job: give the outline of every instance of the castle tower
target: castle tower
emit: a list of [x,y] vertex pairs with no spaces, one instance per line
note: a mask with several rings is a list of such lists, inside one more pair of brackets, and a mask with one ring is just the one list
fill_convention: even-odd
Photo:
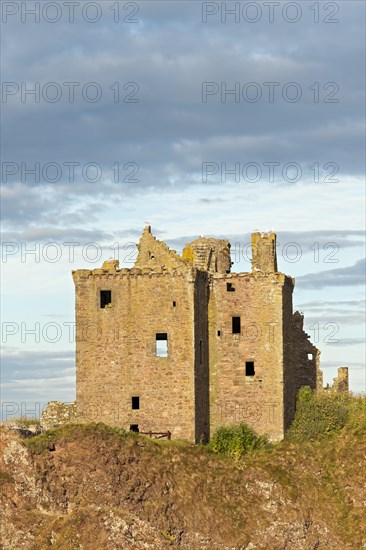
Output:
[[138,254],[133,268],[119,268],[118,260],[106,260],[100,269],[78,270],[72,272],[76,294],[76,316],[77,414],[81,421],[100,421],[141,432],[171,433],[172,438],[184,438],[194,441],[207,440],[209,431],[208,392],[207,302],[208,298],[207,274],[198,270],[152,234],[151,229],[147,224],[137,246]]
[[270,273],[278,272],[277,271],[276,236],[276,234],[272,232],[268,233],[262,233],[257,231],[252,233],[251,239],[252,251],[252,272],[259,271]]
[[230,253],[230,243],[226,240],[202,237],[201,237],[186,245],[182,255],[183,259],[190,261],[197,269],[208,272],[210,274],[226,274],[230,273],[232,263]]

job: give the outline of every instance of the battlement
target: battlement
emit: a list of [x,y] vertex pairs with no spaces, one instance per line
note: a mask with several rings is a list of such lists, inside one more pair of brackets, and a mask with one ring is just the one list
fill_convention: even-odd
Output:
[[261,233],[257,231],[252,234],[252,273],[231,273],[232,262],[230,252],[231,246],[229,240],[206,237],[201,237],[187,244],[184,248],[181,257],[176,251],[171,249],[164,242],[159,240],[152,234],[150,225],[145,227],[139,242],[136,246],[139,252],[133,268],[119,268],[119,260],[109,259],[103,262],[102,267],[91,270],[81,269],[72,272],[74,278],[83,277],[94,275],[110,274],[131,275],[151,273],[162,273],[180,271],[188,272],[194,269],[205,272],[214,277],[240,276],[267,275],[279,274],[280,278],[293,285],[295,280],[278,272],[277,267],[276,244],[276,233]]

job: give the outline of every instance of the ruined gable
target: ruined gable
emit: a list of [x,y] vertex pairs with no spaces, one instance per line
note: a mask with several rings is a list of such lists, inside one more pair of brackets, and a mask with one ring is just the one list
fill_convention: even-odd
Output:
[[146,268],[151,269],[160,268],[169,270],[170,269],[185,269],[189,267],[189,263],[185,261],[177,254],[175,250],[171,250],[164,242],[158,240],[152,235],[150,226],[148,224],[145,228],[137,246],[138,250],[138,255],[135,264],[135,268]]

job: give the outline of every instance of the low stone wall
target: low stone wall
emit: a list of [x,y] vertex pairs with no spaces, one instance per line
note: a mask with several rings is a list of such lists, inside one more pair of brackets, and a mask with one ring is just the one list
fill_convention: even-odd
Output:
[[41,426],[43,430],[47,430],[53,428],[72,422],[76,422],[76,402],[69,403],[65,403],[57,401],[50,401],[43,410],[41,414],[40,421]]

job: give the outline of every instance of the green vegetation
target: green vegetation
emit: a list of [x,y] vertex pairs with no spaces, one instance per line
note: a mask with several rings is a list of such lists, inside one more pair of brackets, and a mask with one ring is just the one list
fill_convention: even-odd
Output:
[[37,454],[41,454],[53,448],[57,440],[58,441],[74,441],[89,436],[97,437],[99,440],[108,439],[111,435],[117,437],[119,440],[126,437],[128,433],[122,428],[109,426],[103,423],[91,423],[79,424],[72,423],[47,431],[40,435],[24,440],[24,442],[31,451]]
[[[279,446],[270,444],[266,436],[258,436],[254,430],[244,423],[226,427],[220,427],[207,445],[196,445],[184,440],[175,440],[171,441],[150,439],[134,432],[128,432],[122,428],[109,426],[102,423],[91,423],[75,424],[71,423],[48,431],[40,435],[25,440],[24,442],[30,450],[38,454],[52,449],[57,441],[65,440],[72,441],[88,436],[102,440],[114,436],[119,443],[126,437],[134,441],[149,440],[152,444],[168,448],[176,447],[189,453],[196,454],[200,450],[218,454],[234,459],[239,459],[248,453],[258,449],[275,449]],[[286,436],[285,441],[300,443],[320,441],[339,433],[343,430],[352,430],[356,434],[366,432],[366,401],[364,397],[345,393],[335,393],[330,391],[314,392],[308,386],[300,388],[297,398],[297,404],[295,417],[291,427]],[[29,425],[37,421],[28,420]]]
[[366,429],[366,400],[361,396],[356,396],[346,393],[336,393],[329,391],[317,392],[313,392],[310,387],[306,386],[300,389],[298,393],[295,418],[290,429],[287,434],[286,438],[292,441],[302,442],[303,441],[316,441],[333,435],[338,433],[345,428],[355,428],[362,431]]
[[236,459],[240,458],[245,454],[256,449],[270,446],[268,439],[264,436],[258,436],[249,426],[244,423],[240,423],[239,425],[224,427],[220,427],[213,436],[211,441],[207,446],[208,449],[216,453],[220,453]]

